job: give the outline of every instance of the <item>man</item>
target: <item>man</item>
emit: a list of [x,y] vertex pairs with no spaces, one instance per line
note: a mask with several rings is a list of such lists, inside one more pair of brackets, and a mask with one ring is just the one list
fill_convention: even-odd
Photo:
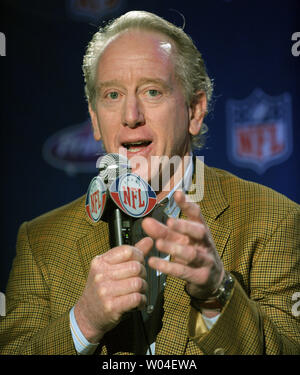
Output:
[[[142,221],[142,228],[147,235],[133,246],[123,245],[110,249],[106,222],[90,223],[84,213],[84,197],[20,227],[16,257],[7,288],[7,317],[0,322],[1,353],[6,354],[125,354],[266,354],[300,354],[299,322],[292,312],[292,296],[299,288],[299,206],[288,199],[264,187],[241,180],[224,171],[205,167],[204,194],[202,201],[193,204],[183,192],[173,192],[180,186],[187,190],[198,172],[195,161],[193,174],[183,163],[177,167],[184,172],[184,184],[172,173],[167,190],[160,184],[157,192],[158,202],[179,208],[164,225],[150,216]],[[102,140],[107,153],[124,153],[130,158],[143,157],[145,164],[137,172],[148,181],[158,172],[152,165],[153,156],[179,156],[182,160],[191,153],[191,138],[200,134],[212,91],[211,82],[207,76],[202,58],[190,39],[182,30],[147,12],[129,12],[95,34],[84,59],[86,90],[95,139]],[[156,291],[156,303],[148,319],[138,313],[147,306],[148,293],[154,291],[148,280],[150,268],[167,275],[166,281]],[[154,241],[157,251],[172,258],[148,257]]]

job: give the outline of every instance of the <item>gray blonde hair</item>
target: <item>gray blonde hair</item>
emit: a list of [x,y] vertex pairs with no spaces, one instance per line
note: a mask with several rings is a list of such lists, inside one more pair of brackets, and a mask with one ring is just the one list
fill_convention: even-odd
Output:
[[[131,11],[108,23],[106,26],[99,28],[88,45],[83,61],[83,70],[85,81],[85,95],[92,108],[95,109],[95,105],[97,93],[96,86],[97,65],[100,57],[109,43],[122,33],[129,30],[136,29],[158,32],[167,36],[175,44],[175,54],[174,58],[175,72],[177,78],[182,86],[187,104],[191,105],[196,98],[199,91],[203,91],[207,97],[208,108],[212,98],[213,86],[212,80],[208,77],[202,56],[194,44],[192,40],[182,29],[154,14],[144,11]],[[203,124],[200,135],[192,137],[192,144],[194,149],[199,149],[204,145],[205,139],[204,135],[207,131],[207,126]]]

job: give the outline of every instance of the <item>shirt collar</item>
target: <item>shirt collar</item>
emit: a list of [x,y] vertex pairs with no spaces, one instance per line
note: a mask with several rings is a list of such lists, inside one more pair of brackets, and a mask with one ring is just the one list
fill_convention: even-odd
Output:
[[177,205],[174,199],[174,194],[176,190],[181,190],[185,192],[187,192],[190,188],[192,182],[193,168],[193,157],[192,153],[190,153],[189,158],[189,162],[183,177],[178,183],[168,194],[160,203],[162,203],[166,201],[168,201],[168,202],[164,211],[170,217],[178,217],[180,213],[180,209]]

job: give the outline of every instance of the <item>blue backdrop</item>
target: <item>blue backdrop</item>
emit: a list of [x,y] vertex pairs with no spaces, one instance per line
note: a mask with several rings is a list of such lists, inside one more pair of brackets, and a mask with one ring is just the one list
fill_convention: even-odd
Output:
[[[299,133],[300,113],[299,99],[300,95],[300,57],[292,55],[292,34],[300,30],[296,22],[300,13],[299,0],[272,1],[204,0],[195,1],[163,0],[116,0],[106,1],[86,0],[8,1],[2,0],[0,30],[6,37],[6,56],[0,57],[1,90],[1,111],[2,241],[0,265],[0,290],[4,292],[15,249],[16,234],[20,224],[54,208],[69,202],[85,193],[90,180],[96,173],[95,164],[91,157],[95,150],[89,131],[87,106],[84,97],[81,64],[86,45],[101,22],[129,10],[137,9],[151,11],[181,26],[183,22],[180,12],[185,16],[185,31],[190,34],[203,55],[210,76],[214,79],[215,89],[213,108],[206,121],[209,127],[208,139],[202,153],[207,164],[228,170],[241,177],[264,184],[284,194],[295,201],[300,202],[299,179]],[[81,145],[86,139],[88,147]],[[81,124],[78,129],[71,126]]]

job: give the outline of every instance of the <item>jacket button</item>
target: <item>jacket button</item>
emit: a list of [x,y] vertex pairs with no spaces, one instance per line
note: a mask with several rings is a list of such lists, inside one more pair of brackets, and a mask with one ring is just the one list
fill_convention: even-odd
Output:
[[214,355],[224,355],[225,353],[225,352],[224,348],[218,348],[214,350]]

